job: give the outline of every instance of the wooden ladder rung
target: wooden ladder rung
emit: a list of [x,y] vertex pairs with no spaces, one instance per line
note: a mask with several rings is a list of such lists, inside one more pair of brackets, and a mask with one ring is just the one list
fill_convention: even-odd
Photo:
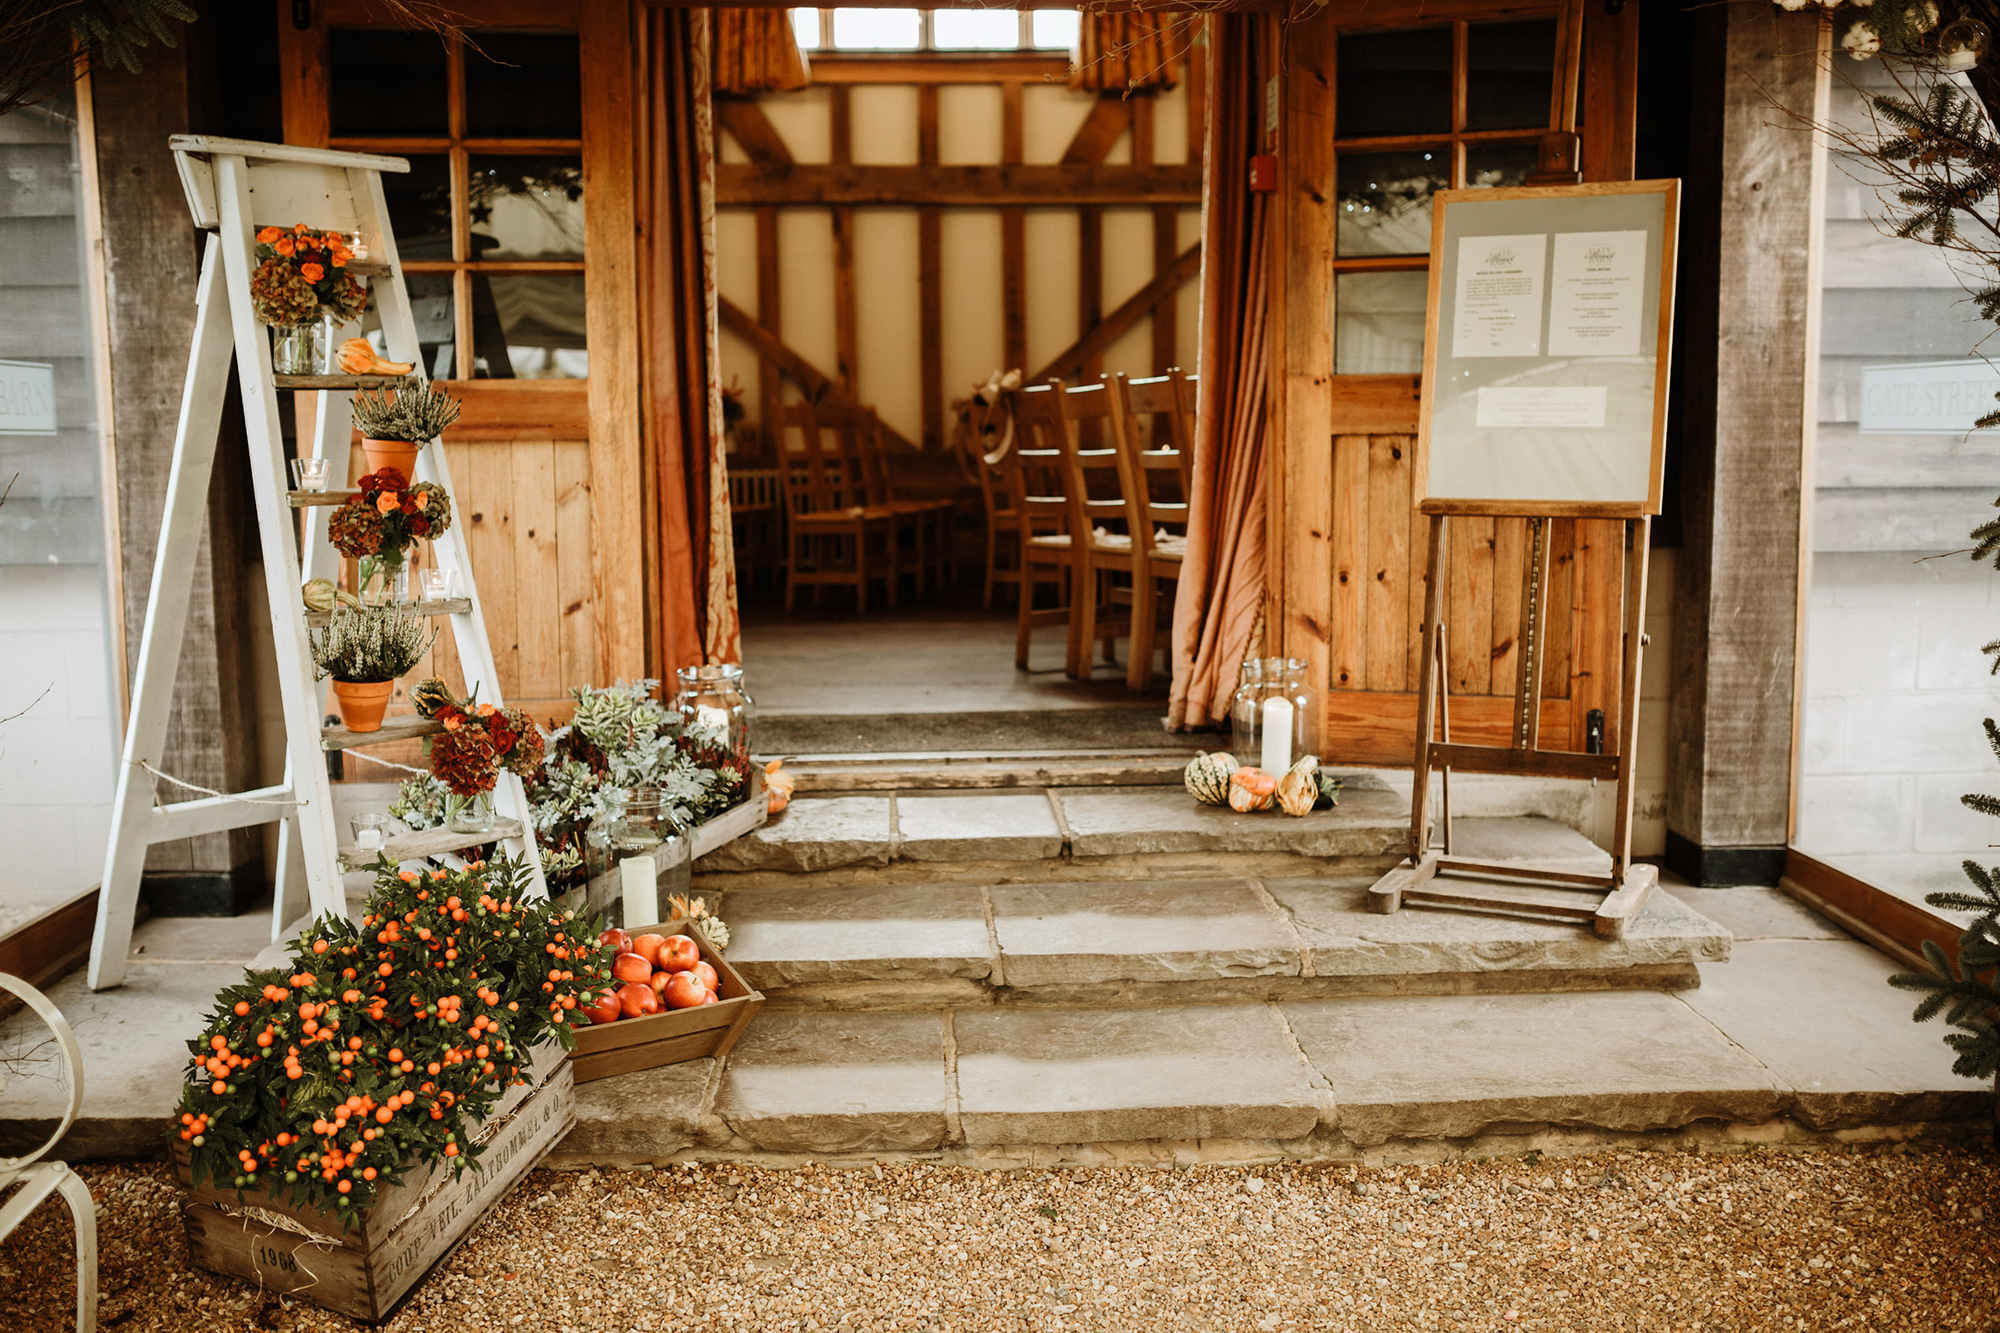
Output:
[[[472,606],[470,598],[453,598],[431,599],[395,604],[400,609],[417,615],[434,617],[470,613]],[[314,627],[324,627],[331,622],[331,612],[308,612],[306,616],[307,625]]]
[[[523,826],[517,819],[499,818],[490,829],[475,833],[460,832],[447,828],[428,829],[389,838],[380,852],[394,862],[437,856],[523,836]],[[342,864],[350,870],[373,864],[376,856],[348,846],[339,853]]]
[[322,729],[322,749],[333,751],[405,740],[438,733],[444,729],[442,723],[435,719],[411,715],[386,719],[378,730],[359,733],[334,725]]
[[280,390],[319,391],[343,391],[381,388],[421,382],[419,377],[412,373],[403,375],[365,374],[298,375],[273,374],[273,385]]

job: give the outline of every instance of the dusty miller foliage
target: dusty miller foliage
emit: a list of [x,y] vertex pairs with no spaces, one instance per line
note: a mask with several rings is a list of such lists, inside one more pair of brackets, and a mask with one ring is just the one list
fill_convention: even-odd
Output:
[[[2000,153],[1992,112],[2000,84],[1987,71],[1974,71],[1969,86],[1939,69],[1954,18],[1973,18],[2000,33],[1988,0],[1967,0],[1954,12],[1941,12],[1934,0],[1881,0],[1864,7],[1844,7],[1822,19],[1845,29],[1840,45],[1859,60],[1880,53],[1903,64],[1895,75],[1899,91],[1869,95],[1877,133],[1871,137],[1834,124],[1814,126],[1837,144],[1869,159],[1885,178],[1884,193],[1894,234],[1938,247],[1970,261],[1969,295],[1982,318],[2000,326]],[[1921,946],[1928,971],[1894,975],[1890,984],[1923,995],[1912,1016],[1918,1023],[1941,1017],[1956,1030],[1946,1034],[1959,1075],[1986,1079],[2000,1074],[2000,868],[1967,859],[1961,865],[1972,890],[1926,894],[1930,906],[1973,915],[1960,937],[1955,962],[1932,940]],[[1973,528],[1970,558],[2000,567],[2000,518]],[[1961,797],[1967,808],[2000,819],[2000,796],[1973,793]],[[1989,746],[2000,760],[2000,727],[1990,717],[1983,722]],[[1976,430],[2000,426],[2000,408],[1979,418]],[[2000,675],[2000,638],[1983,646]]]

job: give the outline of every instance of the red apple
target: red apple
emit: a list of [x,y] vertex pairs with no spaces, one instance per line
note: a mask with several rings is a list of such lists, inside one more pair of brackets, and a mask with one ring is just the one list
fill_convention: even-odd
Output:
[[632,945],[631,937],[621,929],[611,928],[604,931],[599,937],[599,945],[616,953],[630,952]]
[[657,966],[661,946],[666,943],[666,937],[653,933],[645,933],[632,938],[630,945],[631,951],[644,959],[650,965]]
[[619,953],[614,959],[611,968],[612,976],[621,983],[644,983],[649,979],[654,970],[651,964],[639,953]]
[[677,1009],[696,1007],[703,1003],[703,997],[712,993],[689,971],[679,971],[672,974],[661,996],[668,1008]]
[[719,977],[714,967],[705,961],[698,961],[691,970],[693,974],[700,978],[705,986],[712,991],[719,991]]
[[698,944],[691,937],[684,935],[676,935],[665,939],[659,949],[656,964],[661,970],[672,972],[683,972],[691,970],[702,961]]
[[702,1006],[715,1004],[719,1002],[717,993],[712,990],[706,990],[701,1003]]
[[656,994],[664,996],[664,991],[673,977],[680,974],[661,971],[656,971],[647,979],[647,983]]
[[590,1020],[593,1025],[609,1023],[618,1020],[622,1015],[616,991],[608,989],[592,999],[587,997],[579,1004],[579,1008]]
[[617,992],[620,1010],[623,1017],[630,1018],[662,1012],[661,1000],[647,983],[638,982],[622,985]]

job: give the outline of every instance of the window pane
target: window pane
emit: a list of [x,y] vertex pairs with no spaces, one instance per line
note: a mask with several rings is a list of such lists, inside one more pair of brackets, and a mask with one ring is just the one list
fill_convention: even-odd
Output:
[[832,28],[833,46],[838,49],[915,50],[920,46],[920,26],[919,9],[901,9],[840,8],[833,10]]
[[1076,49],[1080,36],[1080,15],[1075,11],[1053,10],[1036,10],[1031,15],[1032,43],[1038,48]]
[[[452,275],[438,273],[405,275],[419,344],[422,370],[431,378],[455,378],[455,306]],[[390,352],[382,333],[377,303],[372,299],[361,320],[363,332],[378,352],[386,356]]]
[[1431,249],[1431,193],[1449,185],[1447,148],[1428,151],[1375,154],[1340,153],[1337,160],[1336,253],[1341,256],[1423,254]]
[[943,50],[966,49],[1017,49],[1019,41],[1018,11],[985,9],[975,10],[941,9],[933,12],[933,48]]
[[1552,19],[1521,22],[1470,25],[1468,38],[1466,129],[1478,130],[1546,127],[1549,121],[1557,24]]
[[1535,144],[1478,144],[1466,146],[1466,186],[1473,188],[1512,187],[1526,184],[1538,163],[1538,152]]
[[816,8],[796,8],[790,11],[795,40],[802,49],[811,50],[819,49],[821,44],[821,31],[820,10]]
[[584,275],[580,273],[523,275],[474,273],[472,277],[475,378],[583,378],[587,372]]
[[469,195],[472,231],[472,253],[467,257],[475,260],[580,259],[584,257],[584,211],[580,157],[557,156],[474,156],[469,159]]
[[448,158],[443,155],[413,155],[407,155],[411,168],[408,173],[382,172],[381,179],[400,258],[405,259],[451,259],[451,221],[452,211]]
[[1335,374],[1416,374],[1421,372],[1428,282],[1427,271],[1377,273],[1345,273],[1335,276]]
[[1420,30],[1346,35],[1338,37],[1335,135],[1340,138],[1447,132],[1451,129],[1452,30],[1446,27]]
[[331,133],[337,137],[402,135],[443,137],[449,133],[446,58],[443,41],[434,33],[334,28],[329,35],[328,71]]
[[464,60],[467,135],[472,136],[508,136],[576,139],[582,137],[579,44],[575,32],[475,31],[467,36]]

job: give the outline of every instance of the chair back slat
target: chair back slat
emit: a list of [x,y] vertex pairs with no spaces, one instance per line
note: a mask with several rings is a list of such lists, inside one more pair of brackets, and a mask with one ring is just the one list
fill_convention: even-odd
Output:
[[798,401],[781,407],[778,416],[779,463],[787,507],[794,514],[835,512],[867,504],[867,485],[862,464],[849,444],[852,434],[849,410]]
[[1136,421],[1151,418],[1151,434],[1143,453],[1143,466],[1151,471],[1178,473],[1182,503],[1190,496],[1195,411],[1194,380],[1175,368],[1162,375],[1139,378],[1116,377],[1128,417]]

